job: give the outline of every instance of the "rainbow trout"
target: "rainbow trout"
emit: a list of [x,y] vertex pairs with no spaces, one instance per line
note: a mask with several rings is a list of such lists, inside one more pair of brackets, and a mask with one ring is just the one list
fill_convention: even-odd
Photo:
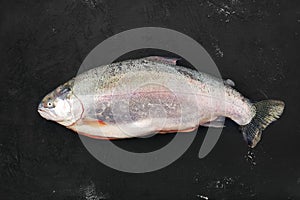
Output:
[[176,59],[159,57],[147,57],[141,59],[124,61],[94,68],[75,77],[44,97],[38,107],[38,111],[45,119],[54,121],[80,134],[97,139],[116,139],[138,137],[143,137],[155,133],[188,132],[195,130],[199,125],[211,127],[223,127],[225,117],[229,118],[241,126],[241,130],[244,138],[250,147],[255,147],[261,138],[262,131],[271,123],[280,117],[284,109],[284,102],[276,100],[266,100],[256,103],[252,103],[233,88],[234,84],[231,80],[225,81],[204,73],[177,65]]

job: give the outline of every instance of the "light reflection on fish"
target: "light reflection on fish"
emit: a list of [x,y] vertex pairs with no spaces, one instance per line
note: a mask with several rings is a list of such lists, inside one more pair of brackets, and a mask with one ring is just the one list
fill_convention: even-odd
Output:
[[45,118],[56,122],[83,135],[93,138],[102,139],[116,139],[147,136],[153,133],[188,132],[195,130],[198,126],[223,127],[224,117],[229,118],[241,126],[242,133],[249,146],[254,147],[260,141],[262,131],[271,123],[280,117],[284,109],[284,102],[276,100],[266,100],[256,103],[252,103],[233,88],[234,84],[231,80],[224,81],[204,73],[176,65],[176,59],[153,56],[140,59],[120,62],[98,67],[85,72],[75,77],[44,97],[38,108],[40,115]]

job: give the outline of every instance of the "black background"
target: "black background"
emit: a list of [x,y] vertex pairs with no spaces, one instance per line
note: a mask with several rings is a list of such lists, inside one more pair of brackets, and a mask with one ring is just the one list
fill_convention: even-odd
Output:
[[[300,138],[299,107],[299,34],[300,16],[299,1],[257,0],[190,0],[186,1],[160,0],[75,0],[15,1],[1,1],[0,6],[1,22],[0,26],[1,68],[1,94],[0,173],[0,199],[187,199],[259,199],[300,199],[300,173],[299,144]],[[43,96],[60,84],[65,82],[75,75],[84,58],[94,47],[107,38],[124,30],[145,26],[165,27],[176,30],[188,35],[203,45],[215,62],[224,78],[230,78],[235,81],[237,89],[252,100],[257,100],[273,98],[285,101],[286,109],[281,119],[269,127],[264,133],[262,142],[253,150],[248,149],[239,132],[236,125],[229,121],[213,151],[203,159],[199,159],[197,155],[207,129],[201,127],[193,144],[182,157],[167,167],[155,172],[140,174],[132,174],[120,172],[107,167],[95,159],[87,151],[76,134],[60,125],[42,119],[37,112],[37,105]],[[173,135],[164,135],[146,139],[137,139],[117,141],[118,145],[136,150],[154,145],[162,146],[171,139]],[[138,55],[146,55],[154,51],[139,51]]]

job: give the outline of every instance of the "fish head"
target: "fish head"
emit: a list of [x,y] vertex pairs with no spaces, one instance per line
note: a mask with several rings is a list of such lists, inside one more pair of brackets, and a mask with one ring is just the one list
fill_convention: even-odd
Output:
[[53,91],[48,94],[43,98],[38,107],[38,111],[40,115],[44,118],[48,120],[51,120],[68,127],[75,123],[81,118],[83,111],[83,107],[81,101],[74,94],[72,90],[72,82],[68,82],[58,87]]

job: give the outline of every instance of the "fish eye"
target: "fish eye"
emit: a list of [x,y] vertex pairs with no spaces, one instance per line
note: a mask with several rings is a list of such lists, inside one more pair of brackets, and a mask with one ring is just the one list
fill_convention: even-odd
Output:
[[53,102],[49,101],[47,103],[47,107],[50,108],[54,107],[53,106]]

